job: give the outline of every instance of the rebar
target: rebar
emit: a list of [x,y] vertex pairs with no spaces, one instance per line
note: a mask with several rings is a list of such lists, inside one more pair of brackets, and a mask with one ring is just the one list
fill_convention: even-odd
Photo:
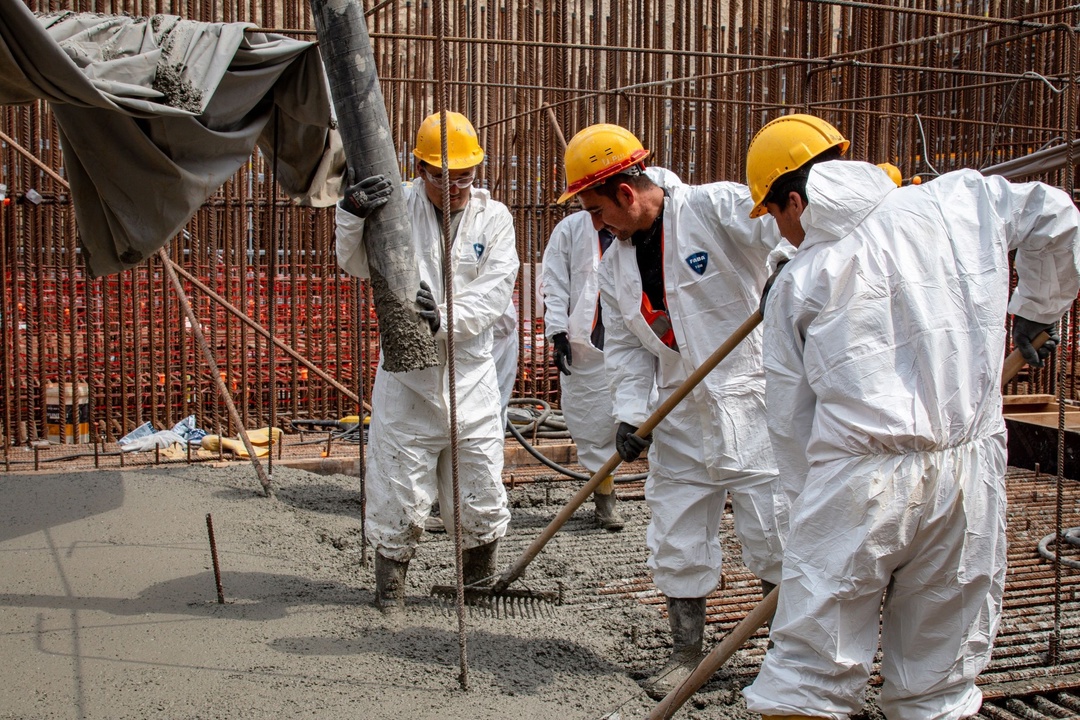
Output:
[[206,516],[206,524],[211,552],[217,599],[218,604],[225,604],[222,582],[221,579],[220,566],[213,524],[212,520],[212,516],[209,512]]
[[[411,176],[411,142],[422,117],[436,110],[438,37],[444,40],[447,103],[472,118],[487,154],[477,180],[514,213],[523,271],[514,298],[520,311],[533,308],[542,250],[553,227],[569,211],[554,204],[563,186],[559,128],[565,136],[600,120],[625,124],[654,152],[650,162],[667,167],[691,183],[744,179],[746,147],[755,130],[778,113],[804,109],[835,123],[852,139],[851,157],[896,163],[905,175],[993,165],[1073,136],[1078,114],[1070,67],[1077,48],[1061,41],[1078,20],[1075,4],[1030,12],[1021,3],[994,3],[987,10],[920,0],[903,4],[814,0],[670,4],[669,0],[594,0],[451,3],[443,26],[436,27],[433,3],[368,2],[365,10],[403,178]],[[92,416],[112,441],[149,419],[163,429],[194,413],[203,427],[223,425],[226,436],[238,432],[177,303],[159,269],[148,263],[106,279],[87,276],[67,192],[59,136],[47,103],[0,109],[0,178],[13,202],[0,208],[0,383],[4,388],[0,428],[7,447],[45,438],[45,382],[87,382]],[[276,196],[267,158],[257,151],[247,165],[217,191],[169,246],[169,259],[244,314],[254,326],[200,295],[192,302],[244,425],[271,426],[306,417],[342,417],[370,392],[378,344],[368,287],[336,269],[333,210],[298,207]],[[247,22],[310,41],[314,28],[307,0],[228,0],[218,3],[179,3],[150,0],[25,0],[31,9],[146,15],[169,11],[199,21]],[[541,319],[521,313],[518,395],[557,400],[558,378],[548,363]],[[1009,387],[1012,392],[1045,392],[1056,383],[1049,371],[1028,373]],[[1061,350],[1067,363],[1066,400],[1077,399],[1072,339]],[[1071,190],[1073,174],[1063,168],[1036,178]],[[31,188],[42,197],[38,205],[26,200]]]

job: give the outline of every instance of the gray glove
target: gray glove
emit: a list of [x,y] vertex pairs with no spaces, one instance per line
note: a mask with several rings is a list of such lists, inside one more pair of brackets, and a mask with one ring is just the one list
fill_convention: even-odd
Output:
[[372,175],[345,189],[344,198],[338,203],[341,208],[362,219],[366,218],[374,211],[388,202],[389,198],[393,191],[392,183],[383,175]]
[[643,438],[636,435],[637,427],[625,422],[620,422],[616,434],[616,449],[620,457],[626,462],[631,462],[635,460],[652,444],[652,433]]
[[433,336],[437,333],[441,325],[441,319],[437,303],[429,286],[425,281],[421,281],[420,286],[416,298],[416,302],[420,309],[418,315],[427,322]]
[[775,270],[767,280],[763,288],[759,304],[759,312],[764,318],[767,298],[775,281],[789,260],[784,259],[778,262]]
[[[1013,343],[1030,366],[1038,368],[1043,366],[1043,362],[1056,348],[1061,341],[1056,322],[1048,324],[1035,322],[1019,316],[1014,316],[1013,323]],[[1047,341],[1037,350],[1033,347],[1032,342],[1040,333],[1045,331],[1048,335]]]

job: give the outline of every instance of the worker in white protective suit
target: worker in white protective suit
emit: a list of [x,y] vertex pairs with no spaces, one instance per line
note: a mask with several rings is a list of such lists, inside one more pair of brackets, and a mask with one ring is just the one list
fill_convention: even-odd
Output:
[[[544,320],[545,336],[552,349],[553,364],[560,373],[560,407],[568,430],[576,445],[578,461],[591,475],[600,469],[615,453],[615,422],[604,360],[605,327],[599,302],[598,269],[602,257],[615,237],[605,230],[596,231],[589,213],[577,212],[561,220],[553,230],[543,256],[542,292],[544,299]],[[624,522],[617,509],[614,476],[608,476],[597,487],[593,494],[597,527],[614,532],[622,530]]]
[[[835,160],[850,144],[833,126],[811,115],[788,115],[764,126],[749,146],[746,172],[753,195],[753,216],[771,215],[798,251],[777,276],[765,303],[765,362],[770,431],[783,482],[794,498],[770,647],[756,681],[743,691],[749,708],[767,718],[846,718],[859,711],[880,635],[882,647],[880,709],[891,720],[953,719],[976,714],[982,699],[974,680],[989,660],[999,621],[1006,566],[1006,443],[1000,387],[1008,311],[1013,313],[1013,339],[1030,364],[1039,365],[1057,343],[1056,323],[1080,290],[1080,216],[1067,194],[1042,183],[1015,184],[970,170],[955,171],[920,186],[897,187],[882,170],[868,163]],[[1009,253],[1015,249],[1018,286],[1009,300]],[[1030,341],[1044,329],[1052,340],[1036,353]]]
[[[657,184],[643,169],[648,152],[634,135],[619,126],[603,124],[582,129],[566,146],[567,188],[560,201],[576,196],[598,229],[606,229],[617,237],[600,266],[599,281],[606,332],[604,354],[617,422],[616,449],[625,461],[634,461],[651,442],[635,435],[638,426],[756,310],[763,284],[769,276],[768,257],[783,242],[775,225],[752,223],[747,216],[752,203],[747,187],[729,181],[690,187],[667,175]],[[650,568],[656,585],[666,596],[674,651],[665,666],[643,684],[652,697],[663,697],[692,671],[701,657],[707,597],[720,581],[722,553],[719,530],[727,495],[732,500],[736,530],[747,566],[761,579],[765,593],[779,580],[786,517],[765,425],[764,385],[760,331],[753,333],[655,428],[648,457],[650,469],[645,491],[652,518],[647,532]]]
[[[507,310],[492,327],[493,335],[492,353],[496,368],[497,382],[500,394],[502,425],[504,429],[507,421],[507,411],[516,380],[518,365],[519,344],[518,331],[518,313],[512,300],[507,306]],[[441,515],[441,508],[437,499],[433,504],[424,526],[427,532],[438,533],[445,532],[445,525]]]
[[507,306],[506,312],[498,319],[493,327],[493,356],[496,367],[501,406],[501,413],[504,429],[506,421],[508,405],[513,393],[517,375],[520,343],[518,333],[518,312],[512,300]]
[[[458,460],[465,584],[472,584],[495,574],[498,540],[505,535],[510,516],[501,477],[504,448],[499,389],[492,353],[493,326],[507,311],[519,267],[511,213],[484,190],[473,187],[476,166],[484,159],[474,127],[462,114],[446,113],[448,178],[443,175],[440,114],[429,115],[420,126],[414,151],[419,176],[405,190],[421,283],[416,303],[435,336],[443,363],[436,367],[398,373],[377,369],[372,396],[372,413],[366,471],[367,487],[366,526],[368,539],[375,549],[376,604],[390,612],[404,608],[406,572],[434,500],[439,497],[443,508],[453,508],[446,343],[442,225],[444,183],[449,183],[452,258],[458,435]],[[386,177],[372,176],[349,188],[337,211],[337,254],[340,267],[357,277],[368,277],[367,260],[362,241],[363,219],[383,204],[393,189]]]
[[[507,411],[516,380],[518,365],[519,344],[518,331],[518,313],[512,300],[508,305],[506,311],[492,327],[493,336],[492,351],[500,397],[502,424],[504,428],[507,420]],[[445,532],[445,525],[441,515],[441,508],[437,499],[433,504],[429,515],[425,521],[424,527],[427,532],[436,533]]]

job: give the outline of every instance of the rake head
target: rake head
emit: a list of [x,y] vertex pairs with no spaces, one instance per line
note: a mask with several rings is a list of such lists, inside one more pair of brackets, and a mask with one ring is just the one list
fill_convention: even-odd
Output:
[[[554,607],[562,603],[561,592],[547,591],[536,591],[525,589],[505,589],[497,592],[490,587],[476,586],[466,586],[464,590],[465,604],[471,615],[477,612],[480,616],[506,619],[511,618],[534,618],[554,616]],[[449,613],[455,611],[457,599],[457,590],[455,586],[445,585],[437,585],[432,588],[431,595],[439,601],[441,607]]]

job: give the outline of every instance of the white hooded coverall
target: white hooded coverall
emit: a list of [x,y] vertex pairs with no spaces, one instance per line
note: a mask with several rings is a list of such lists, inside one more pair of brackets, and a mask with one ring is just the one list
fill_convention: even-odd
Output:
[[[727,492],[731,493],[737,534],[741,543],[745,563],[757,576],[774,583],[779,581],[786,516],[765,424],[764,377],[761,362],[761,329],[744,340],[653,432],[645,494],[652,515],[647,534],[650,567],[656,586],[669,598],[702,598],[718,586],[723,552],[718,534]],[[604,356],[617,420],[638,426],[758,308],[761,290],[769,274],[768,256],[782,241],[775,223],[752,221],[747,217],[753,204],[746,186],[725,182],[694,186],[681,184],[675,178],[658,181],[668,191],[663,216],[663,279],[667,308],[680,352],[670,349],[655,334],[641,312],[643,288],[635,248],[628,240],[615,242],[600,265],[600,286],[606,332]]]
[[[784,486],[793,497],[778,608],[771,630],[772,647],[755,682],[743,691],[750,709],[765,714],[795,714],[842,719],[859,710],[877,646],[881,603],[882,687],[879,706],[891,720],[958,719],[978,712],[982,695],[973,682],[989,660],[999,620],[1006,566],[1005,505],[1006,447],[1000,381],[1006,342],[1006,310],[1037,322],[1055,322],[1078,295],[1080,216],[1066,194],[1041,183],[1016,184],[968,170],[949,173],[923,185],[897,188],[882,170],[867,163],[836,161],[816,164],[809,174],[802,223],[807,236],[770,291],[765,318],[765,360],[770,432]],[[1015,249],[1019,285],[1009,301],[1009,252]]]
[[579,211],[564,218],[553,229],[543,256],[542,290],[544,297],[544,328],[548,343],[557,334],[566,332],[572,351],[571,375],[559,375],[561,396],[560,404],[567,428],[577,447],[578,462],[591,473],[600,469],[615,453],[615,421],[602,351],[593,345],[591,337],[597,318],[599,292],[597,272],[601,259],[600,239],[589,212]]
[[518,311],[512,299],[507,305],[506,312],[493,324],[493,358],[496,366],[497,382],[500,394],[501,410],[504,429],[508,404],[512,396],[517,375],[520,345],[518,333]]
[[[483,189],[473,188],[453,242],[454,319],[462,536],[465,549],[487,544],[505,535],[510,516],[501,477],[504,449],[499,390],[492,353],[492,326],[507,310],[519,267],[512,217],[507,208]],[[366,474],[367,490],[366,525],[369,540],[383,556],[399,562],[411,560],[436,496],[444,509],[453,507],[449,421],[448,369],[445,363],[447,322],[445,303],[439,303],[442,326],[436,336],[442,365],[401,373],[387,372],[380,363],[374,382]],[[436,299],[445,299],[442,268],[443,244],[434,206],[427,197],[419,177],[404,188],[421,280],[428,282]],[[364,221],[338,208],[336,248],[339,266],[357,278],[369,275],[362,238]]]

